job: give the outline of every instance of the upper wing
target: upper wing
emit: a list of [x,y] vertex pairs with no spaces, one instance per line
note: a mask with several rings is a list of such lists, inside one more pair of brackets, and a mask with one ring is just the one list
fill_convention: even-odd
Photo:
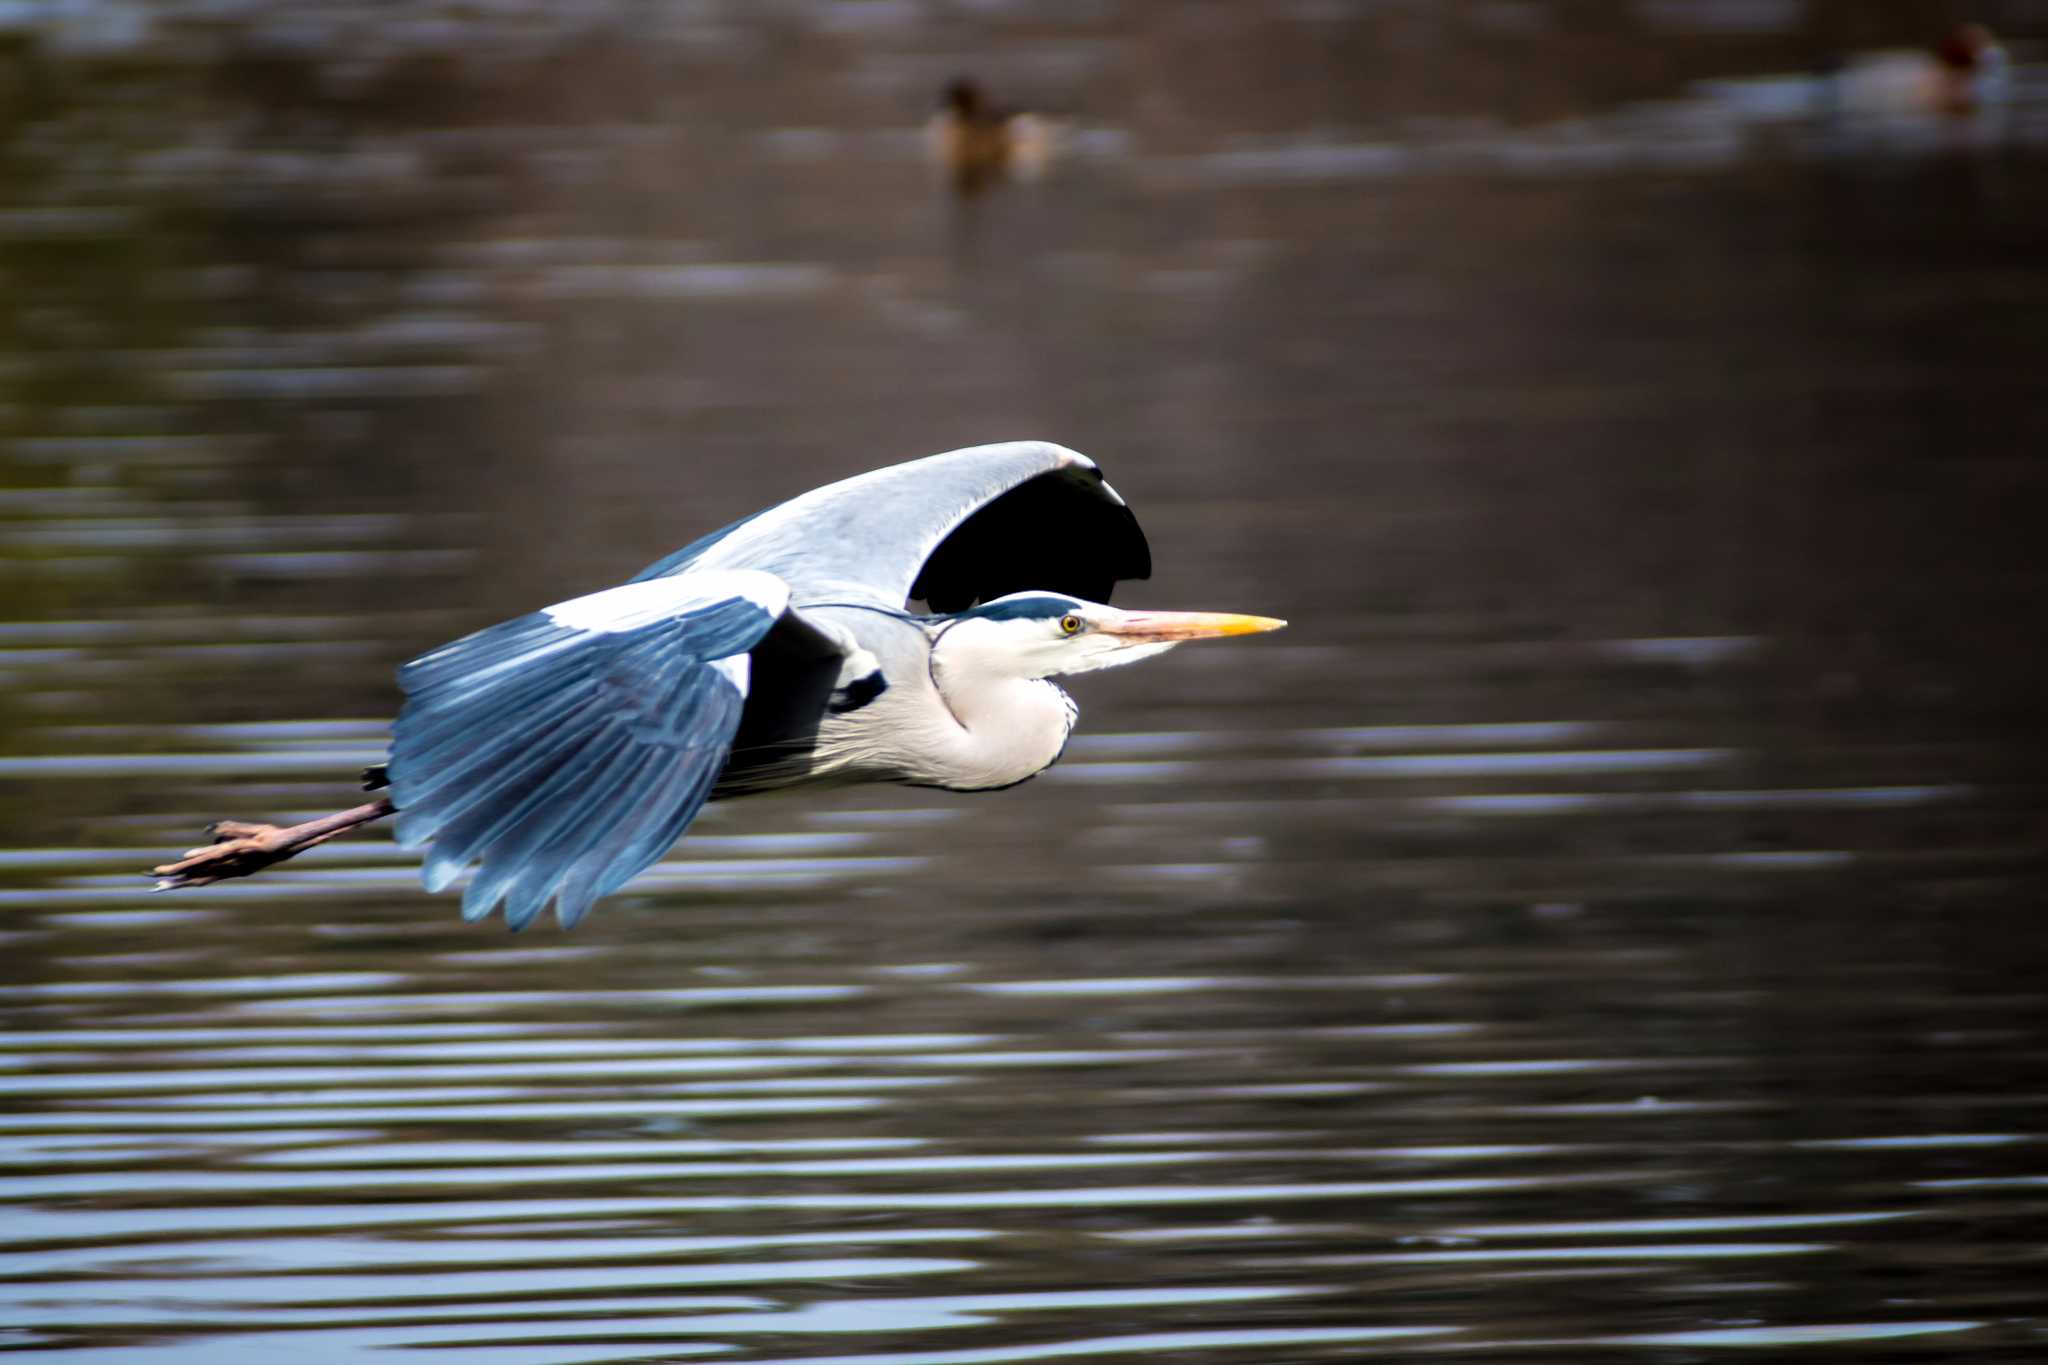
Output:
[[1050,442],[1022,441],[967,448],[882,469],[813,490],[728,528],[650,566],[640,577],[715,569],[763,569],[788,583],[796,605],[849,600],[900,609],[909,598],[925,601],[933,611],[950,612],[1021,589],[1042,589],[1107,602],[1117,580],[1149,577],[1150,551],[1133,515],[1090,458]]
[[564,927],[661,856],[703,805],[725,761],[748,694],[750,649],[787,609],[788,586],[772,574],[750,571],[699,571],[622,586],[576,599],[480,631],[403,664],[398,677],[407,698],[394,727],[389,774],[401,846],[416,848],[433,841],[422,870],[429,890],[442,890],[478,857],[483,865],[464,894],[463,918],[485,918],[502,899],[509,926],[524,928],[552,898]]

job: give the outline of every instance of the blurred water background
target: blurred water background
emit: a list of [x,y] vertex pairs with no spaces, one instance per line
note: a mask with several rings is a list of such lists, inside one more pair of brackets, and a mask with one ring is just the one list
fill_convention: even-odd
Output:
[[[411,1346],[454,1361],[813,1360],[908,1365],[1050,1360],[2038,1360],[2045,1354],[2043,501],[2048,443],[2048,6],[1770,0],[1482,0],[1285,4],[847,0],[299,4],[283,0],[10,0],[0,29],[0,1350],[78,1360],[330,1361]],[[828,479],[954,446],[1027,435],[1094,453],[1149,528],[1159,571],[1123,602],[1283,615],[1291,630],[1075,681],[1083,727],[1061,767],[993,798],[881,790],[717,806],[663,864],[570,935],[463,926],[382,835],[350,839],[255,880],[154,898],[136,873],[219,817],[301,817],[346,805],[395,705],[394,663],[449,636],[613,582],[704,530]],[[920,126],[946,80],[1063,117],[1048,172],[962,200],[927,166]],[[1929,104],[1933,44],[1964,18],[1989,21],[2010,58],[1980,89]]]

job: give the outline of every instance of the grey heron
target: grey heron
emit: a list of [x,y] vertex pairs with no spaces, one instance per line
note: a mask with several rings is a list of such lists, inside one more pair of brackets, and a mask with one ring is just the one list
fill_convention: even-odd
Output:
[[394,812],[401,846],[424,849],[422,880],[437,892],[480,863],[462,896],[463,918],[481,920],[501,905],[511,928],[525,927],[552,901],[565,928],[658,859],[709,800],[814,783],[895,782],[969,792],[1011,787],[1050,766],[1061,755],[1079,710],[1051,677],[1128,664],[1189,640],[1270,631],[1285,622],[1246,614],[1117,610],[1106,603],[1118,581],[1150,576],[1150,550],[1133,514],[1088,457],[1049,442],[1023,441],[968,448],[884,468],[816,489],[719,530],[654,563],[630,581],[480,630],[402,664],[397,677],[404,694],[386,764],[365,774],[376,800],[299,826],[217,823],[216,842],[151,871],[163,890],[248,874]]

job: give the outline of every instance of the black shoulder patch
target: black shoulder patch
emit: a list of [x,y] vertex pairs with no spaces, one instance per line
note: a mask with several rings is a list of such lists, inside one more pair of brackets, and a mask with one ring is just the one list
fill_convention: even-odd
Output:
[[828,706],[829,711],[834,715],[845,714],[862,709],[887,690],[888,684],[879,669],[865,676],[852,681],[844,688],[835,690]]

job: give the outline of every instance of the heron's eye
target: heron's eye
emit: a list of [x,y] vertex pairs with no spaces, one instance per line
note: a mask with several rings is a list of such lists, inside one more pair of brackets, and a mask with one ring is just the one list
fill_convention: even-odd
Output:
[[1061,618],[1058,626],[1064,635],[1070,636],[1078,633],[1082,627],[1082,622],[1078,616],[1070,614]]

